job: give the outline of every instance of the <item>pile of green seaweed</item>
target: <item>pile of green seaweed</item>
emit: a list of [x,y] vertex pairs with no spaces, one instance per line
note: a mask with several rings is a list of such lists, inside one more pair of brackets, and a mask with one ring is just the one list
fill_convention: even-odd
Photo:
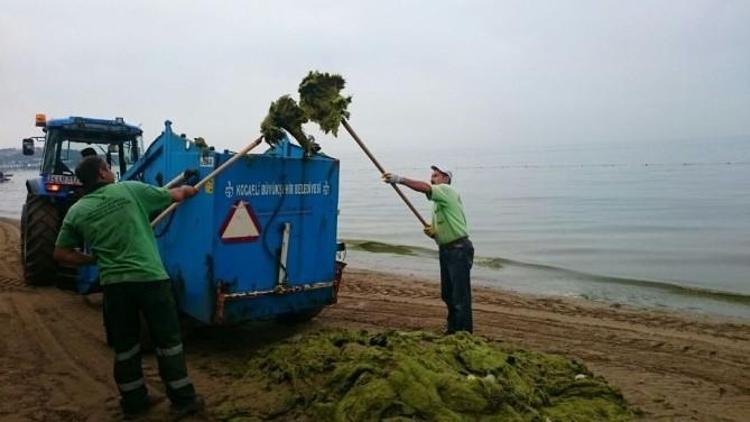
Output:
[[279,419],[337,421],[421,420],[440,421],[624,421],[633,419],[633,415],[618,391],[591,373],[581,364],[561,356],[530,352],[491,344],[479,337],[464,333],[442,336],[424,332],[387,331],[378,333],[346,330],[326,330],[298,337],[260,350],[249,362],[246,373],[231,386],[218,409],[220,419],[233,421]]

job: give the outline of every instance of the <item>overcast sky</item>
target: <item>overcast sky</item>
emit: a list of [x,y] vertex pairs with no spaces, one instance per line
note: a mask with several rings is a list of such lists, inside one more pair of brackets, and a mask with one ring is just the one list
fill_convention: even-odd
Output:
[[20,147],[20,138],[38,133],[32,119],[38,111],[54,117],[77,115],[108,118],[119,116],[143,127],[146,144],[160,133],[165,119],[173,120],[175,129],[192,137],[203,136],[212,146],[235,149],[255,137],[271,100],[292,92],[309,69],[341,73],[347,80],[347,93],[353,96],[351,123],[367,141],[386,147],[424,148],[444,143],[555,145],[750,135],[750,1],[527,1],[158,1],[154,0],[86,1],[0,0],[0,147]]

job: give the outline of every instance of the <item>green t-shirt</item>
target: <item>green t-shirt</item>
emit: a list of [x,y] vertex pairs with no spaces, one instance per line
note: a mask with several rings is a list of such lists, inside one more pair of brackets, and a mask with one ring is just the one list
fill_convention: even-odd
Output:
[[125,181],[104,186],[86,195],[72,206],[65,217],[55,245],[65,248],[75,248],[86,244],[96,258],[102,285],[135,281],[155,281],[169,278],[161,261],[156,242],[149,220],[151,214],[168,206],[172,200],[168,190],[139,182]]
[[431,185],[431,191],[428,197],[433,203],[432,224],[436,231],[435,241],[440,245],[446,244],[462,237],[468,236],[468,229],[461,199],[459,195],[453,187],[447,184]]

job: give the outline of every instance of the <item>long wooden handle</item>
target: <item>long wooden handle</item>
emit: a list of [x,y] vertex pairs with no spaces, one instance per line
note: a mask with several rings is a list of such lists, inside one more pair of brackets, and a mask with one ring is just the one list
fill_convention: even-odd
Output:
[[182,183],[189,175],[189,171],[190,172],[195,170],[185,170],[165,185],[163,187],[169,189],[177,185]]
[[[262,136],[261,136],[240,150],[233,156],[214,170],[208,175],[194,186],[196,189],[200,189],[203,185],[226,169],[226,168],[237,160],[244,156],[251,150],[258,146],[262,141]],[[181,202],[174,202],[151,222],[151,227],[153,228],[178,207]]]
[[[365,145],[350,125],[346,119],[342,119],[342,124],[359,146],[381,173],[381,175],[386,173],[385,169],[381,165]],[[423,226],[427,227],[429,225],[426,221],[416,209],[397,185],[390,184]]]

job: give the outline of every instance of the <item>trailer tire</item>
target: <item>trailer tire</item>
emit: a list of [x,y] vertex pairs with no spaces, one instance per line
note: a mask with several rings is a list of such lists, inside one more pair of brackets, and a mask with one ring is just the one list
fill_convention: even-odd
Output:
[[54,247],[60,223],[59,210],[45,198],[30,194],[23,209],[22,220],[22,250],[24,277],[27,284],[37,286],[54,284],[57,274],[57,266],[53,258]]
[[322,312],[323,308],[319,308],[309,309],[297,312],[284,314],[277,317],[277,321],[283,324],[288,325],[295,325],[304,323],[309,321],[315,317]]

